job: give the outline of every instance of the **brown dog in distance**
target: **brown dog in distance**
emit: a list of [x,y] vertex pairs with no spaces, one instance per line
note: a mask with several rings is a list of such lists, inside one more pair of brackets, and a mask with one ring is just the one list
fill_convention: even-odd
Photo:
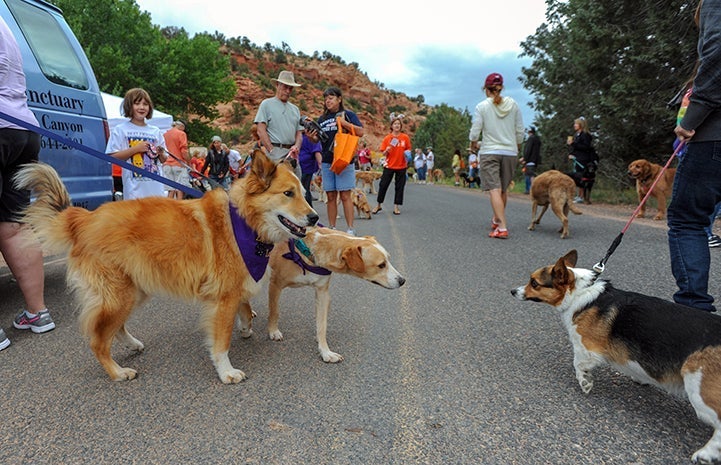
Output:
[[[636,189],[640,203],[647,194],[653,183],[663,168],[661,165],[650,162],[645,159],[639,159],[632,162],[628,165],[628,176],[636,180]],[[663,172],[663,176],[657,182],[651,194],[656,199],[658,211],[653,220],[661,220],[665,218],[667,202],[671,197],[676,168],[668,168]],[[646,207],[644,203],[639,210],[637,217],[641,218],[645,217]]]
[[[532,221],[528,229],[533,231],[550,205],[552,210],[557,217],[561,220],[562,226],[559,231],[561,234],[561,240],[569,236],[568,220],[568,212],[570,211],[578,215],[582,214],[573,203],[575,187],[575,183],[573,179],[567,175],[557,170],[549,170],[535,177],[532,183],[531,189],[532,209]],[[536,212],[539,205],[543,207],[537,218]]]

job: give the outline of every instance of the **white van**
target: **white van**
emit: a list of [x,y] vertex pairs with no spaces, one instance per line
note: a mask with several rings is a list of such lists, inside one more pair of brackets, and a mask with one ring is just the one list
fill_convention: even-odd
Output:
[[[95,150],[104,153],[109,135],[109,130],[102,98],[93,70],[82,48],[57,7],[42,0],[0,0],[0,16],[5,20],[16,39],[22,54],[27,85],[28,104],[42,128]],[[74,205],[92,209],[112,199],[111,164],[41,134],[40,160],[53,166],[59,173],[69,192]]]

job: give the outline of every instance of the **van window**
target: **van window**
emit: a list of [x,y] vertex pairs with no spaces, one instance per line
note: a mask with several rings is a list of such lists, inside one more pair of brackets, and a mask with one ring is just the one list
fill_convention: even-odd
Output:
[[43,73],[51,82],[79,89],[87,90],[89,86],[87,75],[64,31],[60,27],[57,21],[46,11],[20,0],[5,0],[8,5],[32,51]]

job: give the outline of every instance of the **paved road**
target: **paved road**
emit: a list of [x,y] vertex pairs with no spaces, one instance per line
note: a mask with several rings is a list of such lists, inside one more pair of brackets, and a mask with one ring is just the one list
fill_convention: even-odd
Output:
[[[508,205],[512,237],[507,242],[486,238],[490,214],[487,197],[476,190],[409,184],[402,216],[391,216],[391,204],[371,220],[357,220],[358,233],[377,235],[408,280],[403,288],[392,292],[346,276],[334,276],[328,336],[331,349],[346,356],[341,364],[323,364],[314,342],[313,292],[309,289],[288,289],[281,299],[281,327],[287,340],[272,342],[266,337],[266,296],[258,296],[253,303],[258,315],[253,338],[234,337],[229,358],[249,376],[245,383],[229,386],[220,384],[204,347],[195,305],[157,298],[133,315],[128,328],[145,343],[146,351],[136,356],[119,347],[114,352],[121,363],[138,369],[139,377],[131,382],[111,383],[78,333],[75,311],[64,285],[65,261],[49,256],[46,268],[48,301],[58,328],[42,336],[10,329],[10,321],[22,304],[16,287],[5,270],[0,269],[0,322],[13,342],[0,356],[0,388],[3,398],[0,420],[0,461],[5,464],[192,463],[291,464],[683,464],[709,438],[712,431],[697,420],[689,404],[649,387],[638,385],[608,369],[598,370],[593,392],[583,396],[573,374],[571,348],[557,315],[547,305],[513,300],[508,290],[525,282],[531,270],[549,263],[572,248],[580,250],[579,265],[590,267],[600,259],[628,219],[592,205],[571,219],[571,238],[559,240],[558,221],[550,212],[535,233],[528,232],[530,204],[525,196],[513,197]],[[608,264],[604,277],[621,287],[669,298],[673,291],[663,225],[649,220],[636,220]],[[719,277],[718,251],[714,250],[714,274]],[[713,293],[721,295],[718,278],[713,279]]]

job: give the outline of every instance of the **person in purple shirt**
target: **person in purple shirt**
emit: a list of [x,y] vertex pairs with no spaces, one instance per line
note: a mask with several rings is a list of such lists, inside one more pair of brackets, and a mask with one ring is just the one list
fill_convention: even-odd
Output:
[[304,133],[302,137],[302,142],[298,158],[301,171],[301,183],[305,190],[305,199],[312,208],[312,197],[310,188],[313,175],[321,169],[322,151],[322,147],[320,142],[315,142]]

